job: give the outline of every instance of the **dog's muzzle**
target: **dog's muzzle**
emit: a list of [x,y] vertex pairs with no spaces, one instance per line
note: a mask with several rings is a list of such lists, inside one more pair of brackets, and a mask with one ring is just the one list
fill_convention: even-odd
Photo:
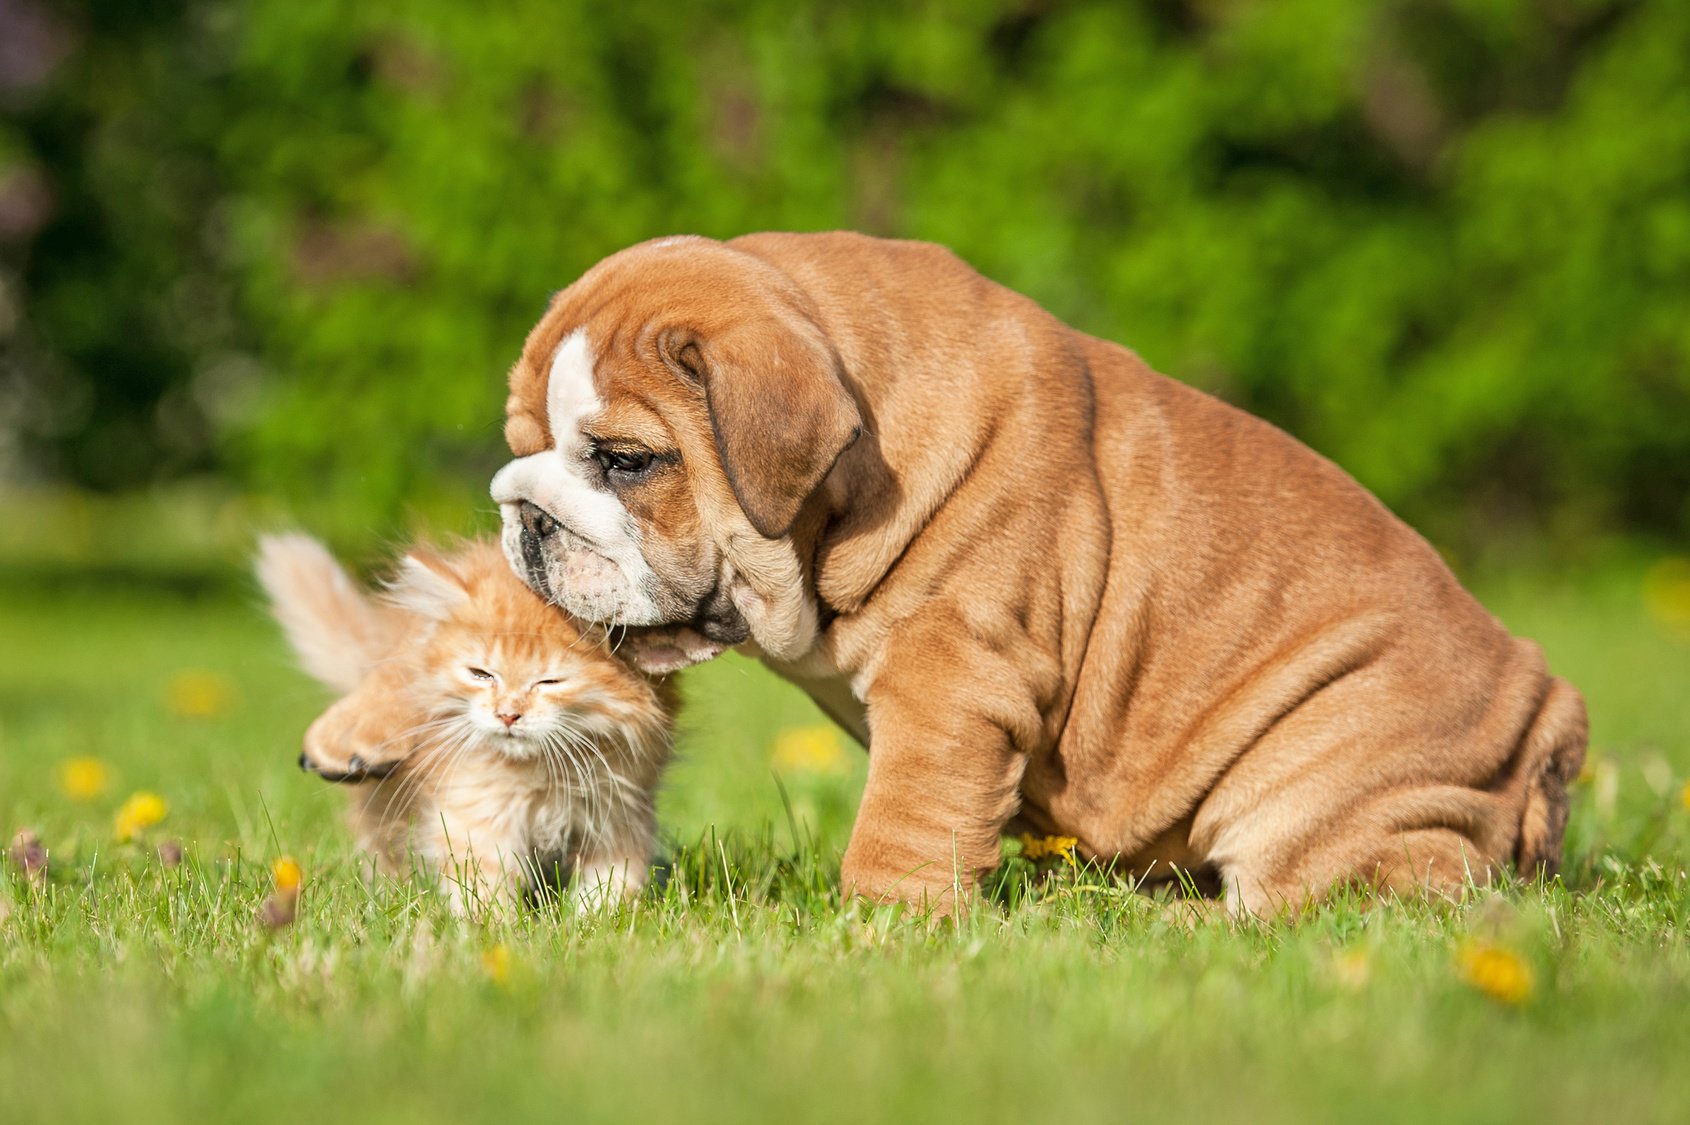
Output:
[[[579,535],[575,530],[529,500],[516,501],[515,520],[507,525],[507,554],[514,534],[516,552],[521,558],[521,577],[530,588],[547,600],[579,614],[581,608],[564,600],[565,591],[552,588],[554,575],[562,582],[563,567],[548,566],[548,554],[555,563],[568,557],[597,559],[606,569],[614,566],[593,543]],[[698,646],[715,645],[717,650],[741,643],[750,637],[750,627],[731,599],[726,588],[719,583],[688,610],[672,604],[666,621],[644,625],[620,626],[626,636],[630,630],[653,629],[658,638],[669,638],[678,629],[693,629],[698,635]],[[647,595],[655,605],[660,600],[648,590]],[[604,620],[588,612],[588,619]]]
[[532,502],[524,500],[519,503],[519,518],[526,534],[533,537],[536,541],[543,540],[554,534],[560,525],[556,519]]

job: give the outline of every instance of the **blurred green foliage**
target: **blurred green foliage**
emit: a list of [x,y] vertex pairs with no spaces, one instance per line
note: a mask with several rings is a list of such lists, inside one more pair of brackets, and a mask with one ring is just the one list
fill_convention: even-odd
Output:
[[[1142,0],[988,0],[921,4],[516,0],[503,4],[82,0],[48,9],[4,0],[0,21],[36,20],[56,64],[29,82],[0,74],[0,240],[9,316],[0,416],[14,470],[109,487],[209,468],[289,503],[313,525],[387,529],[403,514],[473,512],[499,459],[503,372],[548,296],[605,253],[658,233],[845,227],[939,241],[1081,328],[1131,344],[1156,366],[1270,418],[1334,458],[1441,541],[1466,544],[1516,529],[1568,541],[1608,529],[1690,534],[1690,6],[1675,0]],[[22,182],[51,201],[41,221],[5,224],[7,192]]]

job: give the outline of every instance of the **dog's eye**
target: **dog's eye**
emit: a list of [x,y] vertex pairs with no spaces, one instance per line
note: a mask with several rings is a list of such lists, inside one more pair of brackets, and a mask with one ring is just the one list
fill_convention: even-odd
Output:
[[620,450],[600,448],[594,451],[594,456],[600,466],[606,474],[615,473],[630,475],[636,475],[646,470],[651,464],[654,455],[648,450]]
[[482,681],[491,681],[496,678],[493,674],[483,669],[475,667],[467,667],[466,670],[471,678]]

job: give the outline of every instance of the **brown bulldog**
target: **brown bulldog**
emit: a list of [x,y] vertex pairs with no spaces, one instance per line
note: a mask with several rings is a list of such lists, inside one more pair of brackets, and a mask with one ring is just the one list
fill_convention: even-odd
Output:
[[846,891],[949,909],[997,862],[1007,825],[1077,837],[1080,853],[1156,879],[1182,870],[1223,894],[1230,910],[1265,913],[1300,905],[1345,882],[1396,892],[1456,892],[1511,865],[1529,876],[1558,864],[1570,780],[1583,760],[1587,726],[1581,697],[1464,591],[1433,549],[1341,470],[1276,428],[1152,371],[1131,351],[1073,330],[937,246],[835,233],[658,239],[610,256],[553,299],[512,370],[505,433],[515,457],[493,480],[511,564],[534,589],[579,616],[619,629],[646,670],[674,670],[740,644],[803,688],[870,749],[869,778],[841,872]]

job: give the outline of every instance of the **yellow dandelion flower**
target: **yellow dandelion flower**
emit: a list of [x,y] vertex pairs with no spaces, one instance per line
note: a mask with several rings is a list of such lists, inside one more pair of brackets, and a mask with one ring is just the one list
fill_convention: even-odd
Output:
[[1520,1005],[1530,998],[1535,987],[1532,969],[1519,954],[1501,946],[1478,940],[1468,940],[1459,951],[1460,968],[1467,983],[1498,1002],[1511,1005]]
[[1649,616],[1665,629],[1690,638],[1690,558],[1674,556],[1662,559],[1653,565],[1645,575],[1643,585],[1643,600]]
[[147,791],[140,791],[131,795],[119,809],[115,818],[115,829],[118,839],[124,841],[131,840],[147,829],[161,822],[168,815],[168,804],[160,795]]
[[1687,781],[1680,792],[1680,798],[1681,806],[1688,812],[1690,812],[1690,781]]
[[303,873],[300,864],[290,856],[282,856],[273,861],[270,869],[275,888],[274,892],[261,904],[258,916],[260,923],[267,929],[274,931],[285,929],[294,923],[303,879]]
[[849,765],[840,731],[831,725],[819,724],[813,726],[785,729],[776,736],[772,757],[773,767],[781,773],[843,774]]
[[508,983],[511,967],[511,957],[509,949],[503,944],[498,944],[484,951],[481,956],[482,966],[488,977],[493,983],[502,986]]
[[1075,850],[1078,843],[1077,838],[1066,836],[1035,836],[1029,833],[1022,833],[1018,838],[1022,846],[1024,857],[1030,860],[1036,860],[1048,858],[1061,860],[1070,864],[1075,863]]
[[236,698],[236,691],[231,679],[218,673],[201,669],[190,669],[178,673],[169,681],[166,691],[168,706],[172,713],[180,717],[199,719],[214,718],[225,714],[232,709]]
[[1364,988],[1371,980],[1372,962],[1367,950],[1360,948],[1350,948],[1339,952],[1333,959],[1331,966],[1332,975],[1339,985],[1351,991],[1358,991]]
[[275,860],[270,867],[276,891],[286,895],[297,895],[301,889],[303,877],[302,868],[296,860],[289,856],[284,856]]
[[80,802],[88,802],[100,796],[107,789],[110,779],[110,770],[101,760],[91,757],[77,757],[63,762],[59,769],[59,782],[61,790],[71,799]]

